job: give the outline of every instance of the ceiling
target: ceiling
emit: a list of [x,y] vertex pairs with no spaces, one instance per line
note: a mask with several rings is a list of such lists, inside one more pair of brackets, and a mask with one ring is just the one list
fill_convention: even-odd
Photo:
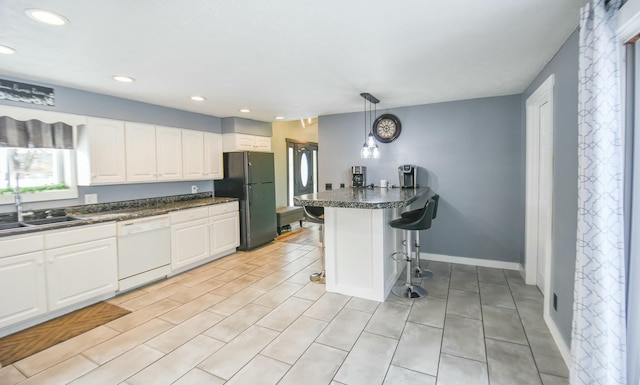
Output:
[[[191,0],[185,1],[165,0],[143,1],[119,0],[0,0],[0,44],[16,49],[14,55],[0,55],[0,75],[76,88],[219,117],[235,116],[272,122],[277,115],[289,120],[363,110],[362,92],[369,92],[381,100],[378,109],[520,93],[526,88],[578,25],[579,9],[588,0],[400,0],[322,0]],[[38,23],[23,14],[26,8],[40,8],[61,14],[71,22],[67,26],[56,27]],[[137,80],[127,85],[113,80],[112,75],[129,75]],[[201,103],[190,100],[191,95],[202,95],[207,99]],[[240,108],[251,108],[251,113],[239,113]]]

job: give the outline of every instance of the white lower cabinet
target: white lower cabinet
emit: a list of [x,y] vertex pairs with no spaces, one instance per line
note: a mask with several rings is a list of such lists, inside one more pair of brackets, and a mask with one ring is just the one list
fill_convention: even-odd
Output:
[[64,247],[47,250],[45,254],[47,263],[46,272],[49,311],[56,310],[95,297],[117,291],[118,287],[117,274],[117,248],[116,237],[80,243]]
[[47,309],[45,285],[44,253],[41,251],[0,258],[0,328],[46,313]]
[[188,209],[169,214],[171,219],[171,265],[173,271],[195,263],[209,257],[208,211],[207,207],[202,208]]
[[210,254],[214,255],[234,249],[240,245],[238,202],[232,202],[215,205],[209,208],[209,227],[210,249]]

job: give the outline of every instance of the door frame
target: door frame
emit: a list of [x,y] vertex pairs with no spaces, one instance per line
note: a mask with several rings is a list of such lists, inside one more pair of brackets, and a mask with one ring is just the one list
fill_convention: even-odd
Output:
[[548,103],[550,107],[551,121],[548,145],[550,150],[551,159],[549,163],[551,170],[547,170],[549,191],[549,203],[548,207],[543,208],[550,219],[550,225],[546,232],[547,243],[544,247],[546,248],[545,271],[545,279],[543,292],[544,300],[543,316],[547,319],[550,315],[549,307],[551,294],[550,290],[553,234],[553,140],[554,124],[553,120],[554,112],[554,89],[555,77],[552,73],[526,101],[526,161],[525,236],[525,283],[536,285],[538,268],[537,252],[538,248],[539,195],[540,176],[544,174],[540,167],[541,162],[539,157],[541,145],[540,140],[541,136],[538,128],[540,120],[539,107]]
[[[287,187],[287,204],[292,198],[289,183],[291,176],[291,172],[289,168],[289,149],[291,144],[305,145],[314,146],[316,150],[318,157],[319,155],[319,146],[317,142],[312,142],[286,138],[285,139],[286,146],[285,144],[286,163],[287,175],[286,179]],[[317,162],[313,167],[314,174],[312,177],[314,185],[314,192],[317,192],[319,190],[318,183],[319,178],[318,173],[319,168]],[[313,158],[311,161],[313,165]]]

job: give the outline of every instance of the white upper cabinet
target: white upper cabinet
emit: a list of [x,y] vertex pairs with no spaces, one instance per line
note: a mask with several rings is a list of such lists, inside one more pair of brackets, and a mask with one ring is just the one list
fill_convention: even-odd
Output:
[[223,179],[223,162],[222,139],[222,134],[204,132],[204,174],[207,179]]
[[156,130],[155,126],[146,124],[127,122],[125,126],[126,158],[126,173],[128,182],[146,182],[157,180],[156,163]]
[[104,184],[126,183],[125,149],[125,127],[124,122],[120,121],[89,117],[86,126],[80,126],[78,133],[78,185]]
[[203,179],[205,178],[204,169],[204,136],[202,131],[186,130],[182,130],[182,143],[183,165],[183,179],[188,180]]
[[223,152],[242,151],[258,151],[271,152],[271,138],[269,137],[251,135],[236,133],[227,133],[223,135]]
[[156,148],[157,170],[157,181],[174,181],[183,179],[182,135],[182,129],[158,126],[156,128]]

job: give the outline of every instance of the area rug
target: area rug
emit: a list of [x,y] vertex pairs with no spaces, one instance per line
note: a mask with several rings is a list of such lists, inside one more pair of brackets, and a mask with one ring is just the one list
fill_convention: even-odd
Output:
[[129,313],[130,311],[106,302],[99,303],[86,307],[35,326],[4,337],[0,339],[0,367],[4,367],[29,356],[111,321]]

